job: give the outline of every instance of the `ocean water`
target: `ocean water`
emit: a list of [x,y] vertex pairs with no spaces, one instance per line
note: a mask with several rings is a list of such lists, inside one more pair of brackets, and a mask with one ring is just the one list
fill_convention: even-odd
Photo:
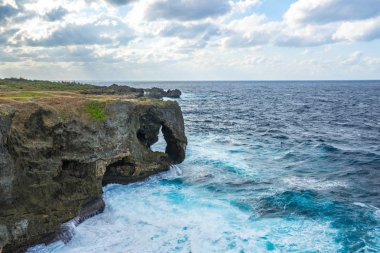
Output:
[[[186,161],[164,173],[131,185],[109,185],[103,188],[106,205],[105,212],[86,221],[75,229],[75,235],[69,243],[58,242],[47,246],[41,245],[31,248],[28,252],[80,253],[93,252],[249,252],[380,252],[380,82],[371,81],[325,82],[182,82],[124,83],[129,85],[147,87],[180,88],[184,94],[178,101],[183,109],[189,143]],[[159,151],[166,145],[161,138],[153,148]]]

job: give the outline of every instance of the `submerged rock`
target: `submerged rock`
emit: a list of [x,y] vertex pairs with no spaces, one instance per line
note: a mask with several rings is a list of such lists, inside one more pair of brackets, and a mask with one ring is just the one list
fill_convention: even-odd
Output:
[[[63,101],[48,101],[16,103],[5,105],[0,103],[0,249],[3,248],[3,253],[12,252],[21,252],[31,245],[43,242],[50,242],[55,239],[67,240],[70,236],[69,226],[61,225],[71,221],[78,223],[102,210],[102,185],[110,183],[128,183],[143,179],[151,175],[168,169],[170,165],[181,163],[184,159],[187,142],[185,134],[182,112],[177,102],[154,100],[115,100],[104,102],[101,112],[96,111],[98,106],[85,111],[86,102],[82,102],[75,98]],[[157,142],[160,128],[167,143],[166,152],[153,152],[149,147]]]

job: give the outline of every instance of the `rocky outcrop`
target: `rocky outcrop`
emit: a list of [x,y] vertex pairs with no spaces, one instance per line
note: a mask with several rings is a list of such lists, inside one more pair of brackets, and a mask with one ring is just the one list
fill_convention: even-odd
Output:
[[177,89],[173,90],[170,90],[166,91],[160,88],[154,87],[155,88],[145,89],[144,90],[144,95],[147,97],[159,99],[164,97],[175,98],[180,98],[181,94],[182,95],[181,91]]
[[131,98],[137,98],[146,97],[150,98],[161,99],[165,97],[174,98],[178,98],[182,95],[181,91],[177,89],[171,90],[170,89],[166,91],[164,89],[155,87],[153,88],[141,89],[143,88],[135,88],[123,85],[112,84],[114,85],[101,87],[98,86],[92,89],[82,91],[81,93],[88,95],[90,94],[95,95],[123,95],[128,96]]
[[172,90],[170,88],[167,92],[166,90],[166,94],[165,97],[174,98],[181,98],[179,97],[183,94],[182,93],[180,90],[176,89]]
[[139,98],[144,96],[144,89],[131,87],[124,85],[120,86],[116,84],[112,84],[114,85],[106,86],[97,86],[92,89],[89,89],[81,91],[82,94],[101,95],[125,95],[130,97],[131,98]]
[[[143,179],[151,175],[168,169],[170,165],[184,161],[187,141],[185,135],[183,118],[179,105],[174,101],[147,100],[116,100],[106,102],[104,106],[105,120],[95,120],[89,115],[63,113],[63,108],[75,102],[55,105],[33,102],[17,103],[13,105],[0,105],[0,249],[3,248],[3,253],[12,252],[22,252],[26,247],[36,243],[48,242],[56,238],[66,238],[65,227],[61,225],[73,220],[79,223],[85,218],[103,210],[104,204],[101,199],[103,185],[109,183],[128,183]],[[153,152],[149,147],[158,140],[158,135],[161,130],[167,143],[166,152]]]

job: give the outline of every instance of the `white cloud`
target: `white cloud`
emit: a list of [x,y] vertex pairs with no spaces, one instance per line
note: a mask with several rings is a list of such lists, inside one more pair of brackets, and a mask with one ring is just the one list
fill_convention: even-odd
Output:
[[294,27],[283,24],[282,28],[276,37],[275,44],[279,46],[288,47],[302,47],[319,46],[333,42],[331,36],[335,31],[335,27],[330,25],[307,25],[300,27]]
[[319,1],[311,0],[299,0],[290,6],[289,10],[285,13],[284,18],[289,24],[322,24],[341,21],[360,20],[374,17],[380,15],[380,5],[378,0],[317,0]]
[[252,14],[254,15],[247,16],[243,18],[238,20],[234,20],[228,24],[225,28],[227,36],[223,41],[223,45],[226,47],[248,47],[270,43],[274,35],[278,32],[279,26],[277,23],[271,22],[267,22],[265,15],[260,15]]
[[[377,0],[298,0],[288,8],[282,20],[271,20],[271,13],[262,13],[261,0],[68,0],[47,1],[43,0],[4,0],[0,6],[0,63],[2,71],[10,71],[10,63],[14,68],[18,63],[20,71],[24,68],[28,70],[41,68],[50,62],[55,62],[57,70],[66,67],[75,73],[79,71],[92,71],[99,75],[106,72],[123,74],[126,66],[131,69],[128,73],[139,75],[146,71],[157,77],[161,73],[169,73],[172,67],[184,75],[189,71],[198,71],[204,75],[209,71],[212,77],[217,77],[218,70],[227,76],[229,68],[237,76],[249,77],[250,71],[254,70],[256,74],[281,66],[283,73],[296,73],[299,69],[308,74],[313,68],[316,74],[326,73],[330,70],[324,65],[333,64],[349,67],[350,60],[360,66],[379,65],[379,58],[374,51],[372,56],[357,53],[345,58],[325,60],[322,56],[318,59],[318,53],[328,56],[339,54],[337,50],[360,41],[375,43],[380,37],[380,5]],[[282,52],[277,55],[271,54],[272,50]],[[311,46],[323,46],[310,51]],[[255,50],[271,48],[259,53]],[[268,11],[268,1],[265,5],[265,11]],[[284,52],[295,52],[290,55]],[[309,64],[310,68],[302,66]],[[77,70],[72,68],[82,66]],[[352,51],[364,49],[356,48]],[[300,58],[293,61],[293,57]]]
[[53,31],[45,37],[38,39],[26,39],[25,41],[27,45],[36,46],[43,46],[48,47],[72,45],[84,45],[107,44],[123,44],[127,43],[134,38],[133,31],[118,19],[110,19],[108,20],[102,20],[100,22],[81,24],[74,24],[70,23]]
[[378,18],[369,19],[361,21],[349,22],[345,22],[341,24],[333,35],[333,39],[339,41],[343,40],[354,41],[368,41],[380,38],[380,17],[376,17]]
[[375,68],[379,68],[380,66],[380,57],[375,57],[367,56],[363,53],[360,51],[356,51],[351,54],[345,59],[343,59],[340,63],[340,64],[345,65],[356,67]]
[[341,60],[341,64],[347,65],[351,65],[358,64],[363,58],[363,53],[359,51],[355,51],[357,52],[352,53],[348,58],[342,61]]
[[260,4],[261,2],[261,0],[240,0],[236,2],[231,2],[232,10],[236,12],[236,11],[241,12],[246,12],[253,7],[254,7]]

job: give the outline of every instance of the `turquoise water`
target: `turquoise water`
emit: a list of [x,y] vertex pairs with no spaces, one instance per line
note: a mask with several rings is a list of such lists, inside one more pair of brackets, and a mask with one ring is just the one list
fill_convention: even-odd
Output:
[[[150,178],[143,182],[127,185],[109,185],[104,188],[104,197],[107,206],[103,213],[86,221],[75,229],[75,236],[67,245],[58,242],[48,246],[40,245],[33,248],[28,252],[232,252],[380,252],[380,82],[195,82],[175,83],[135,83],[134,86],[160,86],[166,88],[179,88],[185,93],[178,101],[183,109],[189,143],[186,161],[167,172]],[[165,145],[162,139],[152,148],[160,151]]]

